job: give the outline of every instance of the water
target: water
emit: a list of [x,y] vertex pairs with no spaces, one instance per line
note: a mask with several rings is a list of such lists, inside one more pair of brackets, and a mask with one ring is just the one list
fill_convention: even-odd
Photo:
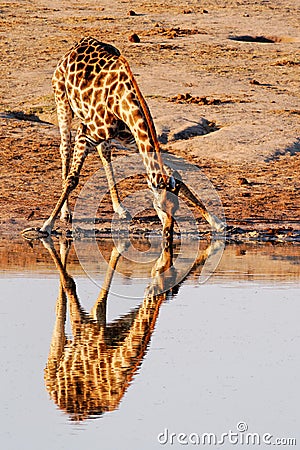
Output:
[[[271,448],[263,438],[274,444],[276,438],[297,438],[297,445],[285,445],[285,448],[299,448],[299,371],[300,367],[299,294],[299,247],[291,245],[274,246],[260,245],[227,246],[217,269],[205,283],[201,283],[201,266],[180,286],[178,294],[167,298],[150,296],[163,279],[149,277],[150,268],[138,268],[138,281],[133,268],[119,261],[121,269],[112,282],[107,303],[107,326],[97,328],[98,332],[86,332],[96,324],[84,321],[78,338],[77,356],[72,358],[72,343],[65,352],[65,360],[73,359],[70,371],[77,372],[81,353],[84,357],[86,371],[83,384],[78,374],[69,385],[61,375],[48,385],[44,379],[50,349],[56,349],[53,333],[56,317],[56,302],[60,309],[59,319],[64,312],[58,271],[48,250],[39,243],[32,248],[21,242],[2,245],[1,310],[1,447],[7,450],[30,449],[79,449],[84,448],[125,449],[192,448]],[[73,275],[76,285],[66,293],[77,298],[85,310],[90,311],[98,296],[106,273],[95,264],[90,266],[87,275],[81,270],[72,248],[69,255],[68,272]],[[95,373],[91,375],[93,356],[88,357],[83,345],[89,335],[89,352],[109,352],[114,361],[106,362],[106,378],[101,370],[102,382],[97,386]],[[220,443],[212,446],[197,443],[204,433],[213,433]],[[244,445],[240,440],[255,432],[261,441],[261,446]],[[238,432],[239,444],[222,443],[222,433]],[[66,332],[71,338],[72,324],[68,313]],[[144,320],[144,325],[134,326],[137,317]],[[150,284],[146,299],[139,298]],[[118,366],[118,358],[121,354],[123,363]],[[105,329],[105,339],[98,334]],[[164,285],[170,286],[170,276]],[[62,401],[67,396],[70,402]],[[53,365],[58,359],[52,358]]]

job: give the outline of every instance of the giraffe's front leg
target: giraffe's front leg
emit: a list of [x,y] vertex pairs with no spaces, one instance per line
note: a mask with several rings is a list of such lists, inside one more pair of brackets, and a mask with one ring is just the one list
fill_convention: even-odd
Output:
[[69,195],[76,187],[78,183],[79,179],[80,172],[85,159],[88,153],[88,148],[85,136],[81,132],[80,127],[76,139],[72,163],[69,173],[65,182],[63,188],[61,195],[48,219],[44,223],[40,229],[36,228],[30,228],[23,231],[22,233],[24,237],[30,239],[39,238],[43,237],[50,236],[56,219],[60,213],[64,205],[68,199]]
[[[62,165],[62,185],[63,189],[65,184],[69,173],[70,167],[71,142],[71,135],[70,131],[66,130],[64,135],[61,128],[61,134],[62,138],[61,139],[60,150]],[[60,219],[68,223],[72,223],[72,214],[68,203],[68,199],[63,203],[60,214]]]
[[[60,151],[62,166],[62,186],[65,183],[69,172],[71,160],[71,129],[73,114],[65,89],[65,74],[58,67],[53,76],[52,82],[57,110],[57,115],[61,138]],[[71,214],[67,200],[62,207],[61,212],[61,219],[68,222],[71,222]]]
[[105,141],[100,144],[97,147],[105,172],[112,201],[114,211],[118,214],[121,219],[131,220],[131,216],[128,210],[122,206],[117,189],[112,166],[111,161],[111,146],[110,141]]
[[[64,142],[62,142],[60,148],[61,157],[62,161],[62,180],[63,188],[68,176],[69,171],[70,159],[70,151],[69,144],[67,145],[66,146]],[[68,199],[67,199],[62,206],[60,214],[60,219],[65,222],[70,223],[72,222],[72,214],[68,203]]]
[[67,200],[70,193],[76,187],[78,183],[78,175],[73,174],[71,173],[68,177],[66,181],[61,195],[48,219],[46,220],[41,228],[28,228],[22,231],[21,235],[22,234],[24,238],[32,240],[33,239],[38,239],[45,238],[52,235],[51,234],[55,221],[59,214],[64,204]]

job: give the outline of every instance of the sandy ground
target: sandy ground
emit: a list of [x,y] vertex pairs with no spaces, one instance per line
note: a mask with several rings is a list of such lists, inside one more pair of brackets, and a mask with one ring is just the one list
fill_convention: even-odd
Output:
[[[61,191],[59,140],[54,102],[51,89],[51,76],[60,57],[81,37],[91,35],[100,40],[114,44],[128,59],[152,113],[163,150],[178,156],[198,166],[213,184],[222,202],[228,224],[236,226],[281,228],[288,231],[299,230],[300,205],[299,196],[300,141],[299,74],[300,59],[299,6],[295,0],[236,1],[232,0],[182,1],[165,0],[160,2],[140,1],[25,1],[3,1],[0,6],[1,46],[0,122],[1,130],[1,163],[0,227],[2,234],[19,233],[24,227],[40,225],[50,212]],[[90,155],[83,168],[81,187],[101,165],[97,155]],[[153,211],[145,214],[143,226],[147,228],[157,221]],[[99,213],[104,219],[109,219],[112,211],[109,199]],[[144,181],[139,178],[133,188],[146,189]],[[130,37],[134,32],[140,37],[140,43],[131,42]],[[72,201],[80,191],[78,187]],[[122,194],[127,194],[126,185]]]

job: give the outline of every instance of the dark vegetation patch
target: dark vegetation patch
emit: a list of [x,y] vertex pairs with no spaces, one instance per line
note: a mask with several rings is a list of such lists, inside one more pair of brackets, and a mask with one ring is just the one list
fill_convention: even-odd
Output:
[[167,28],[163,27],[156,23],[155,27],[150,30],[145,31],[141,33],[139,33],[145,36],[149,36],[160,35],[165,36],[170,39],[172,39],[178,37],[193,35],[202,34],[207,34],[207,32],[203,30],[199,29],[183,29],[179,27],[175,27]]
[[184,93],[186,94],[179,94],[168,99],[168,101],[180,104],[196,104],[201,106],[206,105],[218,105],[226,103],[240,103],[245,102],[245,100],[237,99],[223,99],[211,97],[201,96],[202,97],[197,96],[193,96],[189,93]]
[[278,61],[273,64],[275,66],[296,66],[300,65],[300,59],[299,61],[291,60],[281,60],[283,61]]

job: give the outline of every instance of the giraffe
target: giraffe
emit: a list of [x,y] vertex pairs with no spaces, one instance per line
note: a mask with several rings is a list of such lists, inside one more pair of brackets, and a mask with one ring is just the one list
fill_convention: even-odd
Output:
[[[196,205],[204,217],[216,231],[224,230],[224,224],[217,218],[208,212],[201,200],[195,197],[184,183],[177,171],[174,172],[163,164],[155,127],[150,112],[127,61],[116,48],[109,44],[103,43],[91,37],[85,37],[69,50],[59,63],[54,73],[52,81],[57,109],[57,114],[61,137],[60,151],[62,162],[62,177],[63,185],[62,192],[52,212],[40,229],[25,229],[22,234],[36,231],[38,238],[50,235],[56,219],[60,213],[63,220],[71,221],[71,215],[68,205],[69,194],[76,188],[82,166],[89,152],[96,148],[105,170],[114,210],[122,218],[130,220],[130,213],[122,206],[115,183],[111,159],[111,154],[114,140],[124,146],[140,153],[146,170],[148,184],[154,195],[153,205],[162,223],[163,234],[167,239],[172,233],[174,222],[174,215],[178,208],[178,196],[179,190]],[[71,141],[71,123],[74,115],[81,120],[77,130],[72,158]]]
[[[70,247],[66,245],[66,241],[61,241],[61,255],[57,252],[51,238],[43,239],[43,243],[52,257],[60,276],[60,284],[56,307],[56,318],[45,373],[45,384],[50,396],[60,409],[68,413],[71,420],[80,421],[117,409],[123,396],[142,362],[149,344],[162,303],[176,294],[180,284],[184,281],[181,274],[173,265],[173,246],[164,243],[160,255],[151,269],[151,280],[145,291],[142,303],[135,309],[111,324],[106,323],[106,309],[108,296],[114,272],[122,255],[113,246],[105,279],[97,299],[89,314],[81,307],[74,280],[68,273],[66,266],[68,252]],[[213,250],[214,243],[199,253],[190,272],[185,275],[184,279],[204,263]],[[69,314],[73,338],[66,338],[65,325],[67,314],[67,301],[69,305]]]

